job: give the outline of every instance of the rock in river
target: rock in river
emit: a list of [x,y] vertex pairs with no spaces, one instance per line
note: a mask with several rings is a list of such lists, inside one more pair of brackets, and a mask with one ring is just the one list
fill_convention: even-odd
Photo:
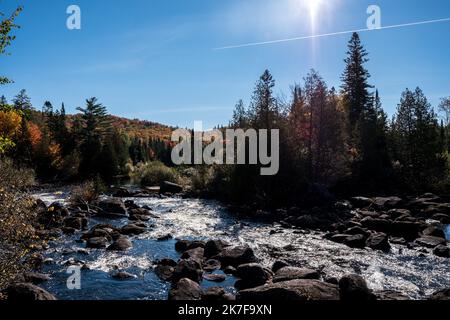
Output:
[[350,301],[369,301],[376,300],[376,297],[368,287],[366,282],[361,276],[357,275],[347,275],[342,278],[339,282],[340,296],[341,300]]
[[6,289],[6,293],[8,297],[8,301],[9,300],[24,302],[28,301],[49,300],[57,300],[53,295],[41,288],[34,285],[30,283],[15,283]]
[[262,303],[266,302],[269,303],[275,301],[296,301],[319,300],[339,300],[339,291],[337,286],[332,284],[327,283],[316,280],[305,280],[294,280],[261,286],[256,288],[244,290],[240,291],[236,297],[238,301],[252,301]]
[[290,267],[286,267],[282,268],[276,272],[273,281],[274,283],[279,282],[288,281],[298,279],[319,279],[320,276],[318,272],[314,270],[304,268]]
[[87,240],[86,245],[87,248],[95,248],[99,249],[102,248],[106,248],[108,243],[108,239],[104,237],[95,237]]
[[181,278],[177,283],[169,292],[169,300],[187,301],[194,300],[200,300],[201,298],[202,291],[198,283],[186,278]]
[[124,236],[120,236],[117,240],[112,243],[107,249],[107,250],[112,251],[125,251],[129,249],[133,246],[131,241],[126,237]]
[[256,262],[257,260],[252,249],[246,245],[238,246],[227,247],[223,249],[221,253],[216,257],[221,263],[223,268],[230,265],[236,267],[242,264]]
[[251,263],[247,264],[240,265],[237,269],[236,276],[241,279],[236,282],[235,287],[240,290],[257,287],[266,284],[272,277],[271,271],[267,270],[260,265],[256,263]]

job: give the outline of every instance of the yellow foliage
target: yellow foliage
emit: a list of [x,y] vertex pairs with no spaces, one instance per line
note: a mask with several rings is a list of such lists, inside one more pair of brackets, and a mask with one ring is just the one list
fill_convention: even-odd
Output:
[[20,115],[13,111],[0,111],[0,136],[6,139],[12,139],[18,135],[21,131],[22,118]]

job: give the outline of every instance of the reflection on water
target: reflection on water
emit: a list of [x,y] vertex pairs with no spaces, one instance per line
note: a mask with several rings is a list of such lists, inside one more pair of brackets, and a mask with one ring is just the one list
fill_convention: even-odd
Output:
[[[63,251],[75,246],[85,247],[74,242],[80,235],[62,238],[60,242],[53,244],[46,254],[55,260],[56,264],[47,267],[46,271],[54,273],[51,281],[44,287],[62,299],[166,299],[169,285],[157,278],[152,269],[155,260],[165,257],[179,259],[179,254],[174,251],[175,240],[161,242],[156,239],[169,233],[175,238],[192,239],[224,239],[234,243],[247,243],[253,248],[263,264],[269,267],[276,259],[284,259],[295,265],[321,270],[327,277],[339,277],[348,273],[357,273],[363,275],[374,290],[397,290],[407,294],[413,298],[421,298],[437,290],[450,287],[450,279],[448,275],[450,268],[449,260],[436,257],[431,254],[421,255],[418,251],[395,245],[389,254],[368,250],[353,249],[323,239],[323,234],[316,232],[306,232],[282,228],[278,224],[269,225],[258,223],[237,221],[216,202],[192,199],[162,198],[131,199],[140,205],[149,205],[159,217],[150,222],[156,225],[146,233],[133,239],[133,249],[125,253],[113,253],[102,250],[92,250],[89,255],[69,254]],[[91,270],[82,270],[82,290],[70,291],[66,289],[66,267],[60,264],[72,257],[84,260]],[[136,279],[125,281],[112,280],[110,273],[118,269],[138,275]],[[64,199],[65,194],[56,195],[46,194],[41,198],[48,203],[56,199]],[[232,291],[235,278],[229,278],[221,285]],[[92,219],[90,226],[111,221]],[[124,220],[112,222],[121,226],[128,221]],[[217,284],[204,282],[202,287],[209,287]]]

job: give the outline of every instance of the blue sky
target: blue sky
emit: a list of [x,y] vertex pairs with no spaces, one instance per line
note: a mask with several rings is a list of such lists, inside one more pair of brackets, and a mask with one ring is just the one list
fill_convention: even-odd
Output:
[[[194,120],[202,120],[207,127],[227,123],[238,98],[249,102],[255,82],[266,68],[270,69],[276,81],[276,95],[289,97],[290,85],[300,82],[311,68],[318,70],[330,86],[339,87],[347,43],[351,35],[346,35],[227,50],[213,50],[217,47],[365,28],[367,17],[366,10],[369,4],[380,5],[383,26],[450,17],[450,0],[323,0],[313,20],[303,0],[137,0],[119,1],[97,0],[0,0],[1,11],[9,12],[22,3],[26,9],[17,21],[23,27],[16,32],[17,39],[9,50],[12,55],[0,58],[0,73],[14,79],[16,83],[0,88],[0,92],[10,99],[22,88],[26,88],[35,106],[40,108],[45,100],[51,100],[55,106],[63,102],[71,113],[89,97],[96,96],[108,107],[110,113],[131,118],[140,118],[183,127],[192,126]],[[404,88],[420,86],[435,107],[440,97],[450,95],[450,21],[432,24],[367,32],[360,35],[371,57],[367,67],[372,75],[371,83],[379,89],[385,109],[392,115]],[[82,13],[82,30],[71,30],[66,29],[66,8],[72,4],[80,5]]]

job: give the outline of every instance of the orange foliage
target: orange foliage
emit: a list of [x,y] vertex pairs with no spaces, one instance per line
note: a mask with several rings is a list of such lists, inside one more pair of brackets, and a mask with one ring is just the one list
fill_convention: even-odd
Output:
[[31,143],[33,150],[36,150],[42,140],[42,133],[39,127],[35,124],[31,122],[29,122],[28,125],[28,132],[30,137]]
[[49,147],[49,154],[52,160],[52,163],[51,163],[53,167],[58,168],[61,166],[62,162],[61,151],[61,147],[60,145],[56,143],[52,143]]

